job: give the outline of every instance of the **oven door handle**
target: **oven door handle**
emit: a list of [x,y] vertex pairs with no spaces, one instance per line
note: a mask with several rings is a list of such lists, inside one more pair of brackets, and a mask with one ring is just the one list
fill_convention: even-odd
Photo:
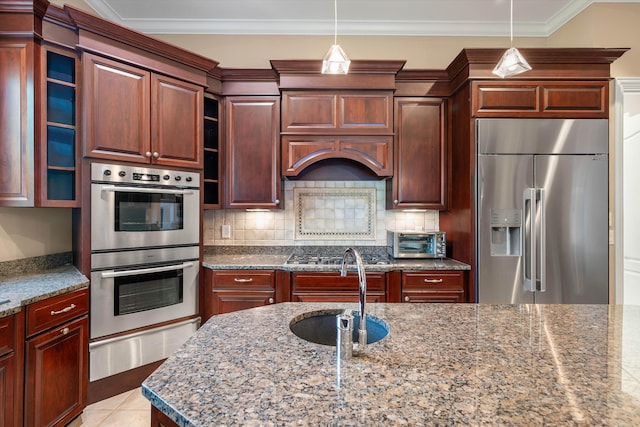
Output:
[[194,192],[190,190],[178,189],[170,189],[156,188],[132,187],[109,185],[103,185],[101,189],[104,192],[111,192],[122,191],[144,193],[158,193],[169,194],[190,195]]
[[120,271],[106,271],[101,273],[101,278],[113,278],[134,275],[141,274],[145,274],[169,271],[177,270],[182,269],[194,267],[196,264],[195,260],[194,262],[185,262],[181,264],[140,269]]

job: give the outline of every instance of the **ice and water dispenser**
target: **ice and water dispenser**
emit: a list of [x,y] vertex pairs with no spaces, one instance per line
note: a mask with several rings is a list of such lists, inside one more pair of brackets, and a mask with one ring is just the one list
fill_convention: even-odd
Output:
[[523,227],[522,222],[522,211],[515,209],[491,209],[490,213],[491,241],[490,239],[491,256],[521,256],[522,231]]

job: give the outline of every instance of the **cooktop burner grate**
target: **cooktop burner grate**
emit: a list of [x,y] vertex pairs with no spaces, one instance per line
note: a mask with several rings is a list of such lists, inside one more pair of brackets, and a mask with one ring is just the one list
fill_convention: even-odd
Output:
[[[330,255],[308,254],[293,254],[287,259],[286,264],[311,265],[340,265],[342,261],[342,255]],[[385,265],[390,264],[388,257],[378,254],[361,254],[363,261],[365,265]],[[349,263],[353,263],[351,256],[348,260]]]

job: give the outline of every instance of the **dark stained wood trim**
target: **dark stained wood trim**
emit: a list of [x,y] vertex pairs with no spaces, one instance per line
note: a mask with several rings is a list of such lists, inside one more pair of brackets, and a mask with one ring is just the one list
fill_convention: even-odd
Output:
[[[406,60],[352,60],[349,69],[349,74],[396,74],[405,66]],[[278,74],[319,74],[322,66],[322,60],[270,60],[272,67]]]
[[196,69],[207,72],[217,66],[218,62],[200,55],[193,53],[174,45],[159,40],[104,19],[95,16],[65,4],[64,8],[70,16],[78,29],[84,30],[99,35],[135,48],[140,49],[158,56],[175,61]]
[[50,4],[43,19],[52,23],[56,25],[62,26],[75,31],[75,27],[74,23],[69,15],[65,9],[54,4]]

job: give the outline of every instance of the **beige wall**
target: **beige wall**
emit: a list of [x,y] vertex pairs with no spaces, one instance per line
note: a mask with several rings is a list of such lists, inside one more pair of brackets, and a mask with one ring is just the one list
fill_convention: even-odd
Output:
[[[592,5],[547,39],[533,38],[516,38],[514,44],[519,47],[631,47],[630,51],[612,65],[612,74],[617,77],[640,76],[640,26],[636,20],[640,15],[640,4],[615,3],[600,3]],[[332,41],[331,36],[303,37],[186,35],[156,35],[156,37],[191,50],[219,61],[222,67],[233,68],[270,68],[269,59],[297,59],[322,58]],[[462,48],[483,47],[506,47],[509,43],[508,38],[426,37],[339,37],[339,42],[353,59],[407,59],[407,68],[444,69]],[[8,209],[0,209],[0,261],[43,255],[71,250],[71,214],[69,209]],[[52,3],[59,5],[67,4],[91,12],[91,8],[82,0],[53,0]]]
[[0,262],[71,251],[72,243],[71,209],[43,208],[0,208]]

